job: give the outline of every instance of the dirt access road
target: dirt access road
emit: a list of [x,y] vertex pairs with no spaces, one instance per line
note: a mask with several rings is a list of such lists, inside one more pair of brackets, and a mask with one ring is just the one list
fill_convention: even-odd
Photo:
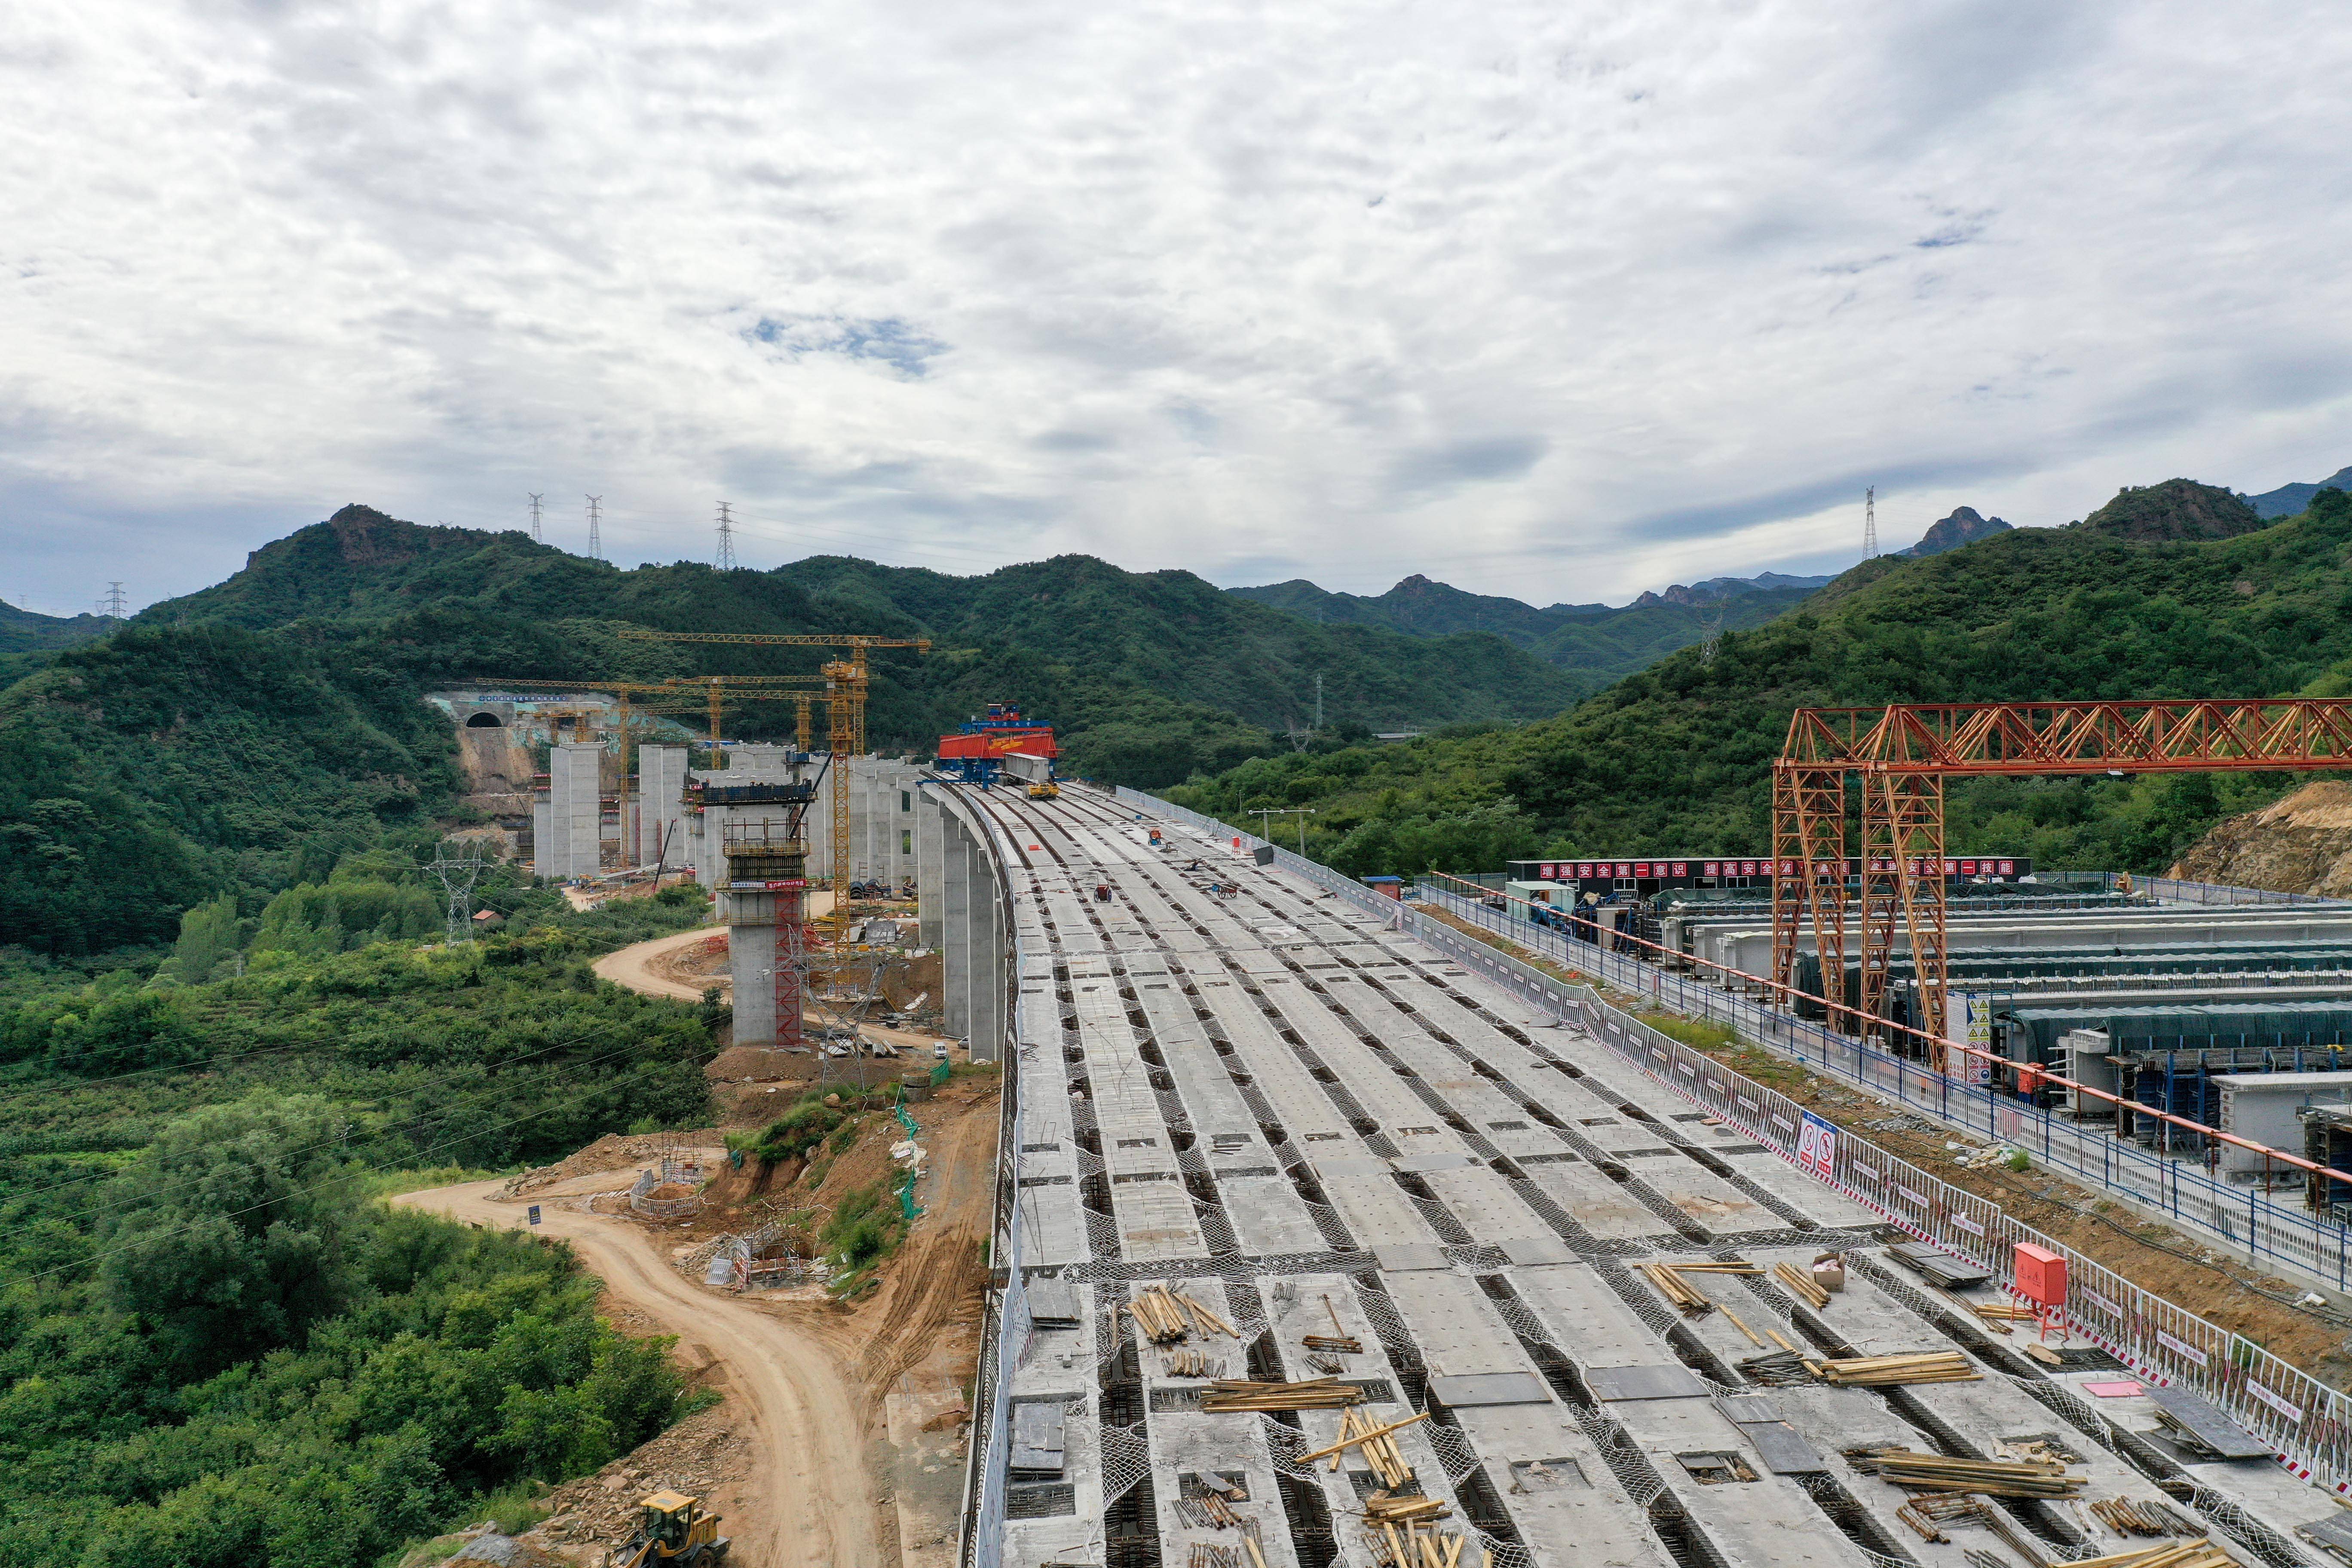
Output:
[[[877,1492],[863,1454],[864,1392],[853,1383],[837,1347],[790,1321],[753,1305],[703,1290],[676,1271],[650,1237],[630,1225],[550,1205],[543,1207],[541,1231],[566,1239],[614,1295],[683,1340],[706,1350],[722,1364],[756,1434],[757,1464],[748,1489],[760,1501],[740,1519],[730,1562],[750,1568],[867,1568],[887,1555],[877,1533]],[[392,1200],[470,1223],[509,1228],[527,1227],[525,1205],[493,1199],[503,1180],[492,1180],[408,1194]]]
[[[726,930],[726,926],[714,924],[626,946],[597,959],[593,965],[595,973],[640,993],[699,1003],[702,990],[655,973],[653,963],[682,948],[691,946]],[[806,913],[811,920],[831,912],[833,894],[818,890],[807,893]]]

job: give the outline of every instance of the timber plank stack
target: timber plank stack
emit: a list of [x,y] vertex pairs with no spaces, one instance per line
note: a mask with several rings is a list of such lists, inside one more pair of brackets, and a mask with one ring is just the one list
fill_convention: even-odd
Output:
[[2011,1498],[2062,1499],[2074,1496],[2086,1483],[2088,1478],[2068,1475],[2063,1461],[1961,1459],[1897,1447],[1879,1447],[1845,1450],[1845,1456],[1860,1474],[1877,1473],[1884,1480],[1916,1493],[1967,1493]]
[[1238,1380],[1218,1380],[1212,1383],[1201,1400],[1203,1412],[1283,1411],[1339,1408],[1364,1402],[1365,1394],[1360,1388],[1328,1376],[1297,1382],[1266,1382]]
[[1804,1364],[1821,1380],[1834,1386],[1878,1387],[1981,1380],[1981,1376],[1959,1352],[1935,1352],[1882,1356],[1809,1361]]

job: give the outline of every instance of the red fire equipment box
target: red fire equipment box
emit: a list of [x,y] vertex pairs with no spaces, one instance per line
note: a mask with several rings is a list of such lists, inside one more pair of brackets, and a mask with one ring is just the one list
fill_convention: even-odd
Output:
[[2021,1298],[2043,1307],[2054,1309],[2064,1307],[2067,1295],[2067,1263],[2063,1256],[2032,1244],[2020,1243],[2015,1247],[2014,1262],[2015,1289]]

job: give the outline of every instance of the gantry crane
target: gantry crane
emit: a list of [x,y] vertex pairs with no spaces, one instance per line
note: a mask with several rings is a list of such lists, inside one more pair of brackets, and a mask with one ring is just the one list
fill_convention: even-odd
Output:
[[[865,751],[865,710],[871,679],[866,654],[877,648],[910,647],[923,653],[932,647],[929,638],[897,638],[852,634],[776,634],[670,632],[627,626],[615,634],[625,640],[757,646],[800,646],[848,649],[849,658],[830,660],[822,667],[828,710],[828,743],[833,754],[830,798],[831,838],[831,881],[835,893],[835,919],[845,919],[850,872],[849,840],[850,796],[846,761]],[[803,749],[806,750],[805,709],[803,713]],[[781,681],[798,678],[758,678]]]
[[[1945,781],[1979,776],[2125,776],[2151,772],[2341,771],[2352,768],[2352,700],[2283,698],[1923,704],[1795,710],[1774,774],[1773,981],[1789,996],[1802,929],[1814,937],[1833,1026],[1859,1033],[1881,1016],[1898,922],[1912,953],[1928,1062],[1940,1071],[1948,1065]],[[1860,1014],[1842,1005],[1848,912],[1860,915]],[[1847,859],[1846,788],[1850,773],[1862,778],[1860,866]]]

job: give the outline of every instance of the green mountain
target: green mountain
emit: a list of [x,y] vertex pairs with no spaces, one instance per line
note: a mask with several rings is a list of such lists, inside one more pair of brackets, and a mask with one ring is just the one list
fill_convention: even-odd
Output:
[[[2250,509],[2227,492],[2181,480],[2129,490],[2074,528],[2015,530],[1927,559],[1885,557],[1856,566],[1790,615],[1723,637],[1711,661],[1695,648],[1675,653],[1554,719],[1514,730],[1433,736],[1395,748],[1356,747],[1259,760],[1191,784],[1179,798],[1210,811],[1266,801],[1318,804],[1311,849],[1351,873],[1492,868],[1512,854],[1720,853],[1764,847],[1770,835],[1769,769],[1795,706],[1948,700],[2352,693],[2352,586],[2342,565],[2352,539],[2352,498],[2330,489],[2294,519],[2242,531]],[[1949,811],[1954,848],[2021,850],[2049,866],[2158,869],[2219,816],[2275,795],[2293,780],[2219,773],[2085,782],[1988,780],[1954,787]]]
[[47,665],[57,652],[101,637],[116,624],[108,618],[86,613],[70,618],[50,616],[0,603],[0,689]]
[[[69,954],[163,940],[185,907],[226,890],[246,913],[385,830],[416,826],[450,809],[458,783],[447,724],[419,698],[433,688],[482,678],[614,679],[706,673],[813,673],[827,654],[820,647],[665,644],[623,640],[627,624],[676,631],[931,637],[936,652],[879,651],[867,731],[877,745],[926,753],[940,734],[991,700],[1013,700],[1058,725],[1074,772],[1159,786],[1281,748],[1276,733],[1312,723],[1318,675],[1328,727],[1359,735],[1379,727],[1521,721],[1561,710],[1591,685],[1492,637],[1414,637],[1378,627],[1322,627],[1231,596],[1189,573],[1131,574],[1075,555],[966,579],[828,557],[763,574],[683,563],[624,570],[536,544],[520,533],[418,526],[355,506],[331,518],[265,546],[224,584],[150,607],[115,635],[48,654],[49,665],[0,692],[0,941]],[[729,721],[739,735],[788,734],[793,713],[787,701],[744,709]]]
[[1225,709],[1269,731],[1309,727],[1314,717],[1316,677],[1321,675],[1325,719],[1330,725],[1399,728],[1475,720],[1531,718],[1554,712],[1591,688],[1491,637],[1458,634],[1431,639],[1370,626],[1318,626],[1223,591],[1187,571],[1131,574],[1088,556],[1065,556],[969,578],[839,557],[815,557],[777,569],[777,574],[843,606],[869,605],[956,644],[1010,645],[1052,659],[1118,672],[1163,695]]
[[1428,638],[1488,632],[1595,686],[1629,673],[1675,649],[1700,642],[1712,631],[1759,625],[1791,607],[1830,579],[1785,577],[1769,573],[1756,580],[1727,578],[1643,595],[1629,606],[1558,604],[1541,608],[1505,597],[1474,595],[1417,574],[1405,578],[1381,596],[1331,593],[1304,580],[1226,590],[1229,594],[1320,625],[1378,626]]
[[2327,479],[2313,483],[2290,483],[2263,493],[2244,498],[2261,517],[2269,520],[2293,515],[2305,510],[2320,489],[2331,488],[2352,491],[2352,465],[2347,465]]
[[2242,498],[2227,490],[2176,478],[2155,486],[2124,488],[2116,498],[2071,527],[2083,531],[2140,543],[2160,543],[2229,538],[2264,527],[2263,518]]

